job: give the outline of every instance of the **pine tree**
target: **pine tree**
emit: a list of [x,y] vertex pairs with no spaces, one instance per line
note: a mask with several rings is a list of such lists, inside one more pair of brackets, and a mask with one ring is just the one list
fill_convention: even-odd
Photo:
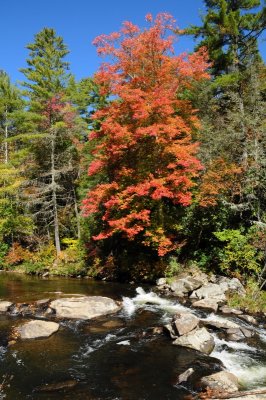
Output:
[[193,227],[198,219],[198,233],[191,228],[192,238],[198,248],[202,248],[207,244],[207,252],[210,252],[214,240],[211,232],[231,228],[239,228],[248,230],[250,226],[262,223],[265,219],[265,179],[266,175],[265,150],[265,98],[263,92],[263,88],[265,80],[265,68],[258,49],[258,41],[266,26],[266,7],[262,7],[260,0],[205,0],[206,14],[203,18],[203,24],[199,27],[191,27],[185,31],[201,39],[196,47],[206,46],[212,66],[210,70],[212,74],[212,81],[200,87],[197,94],[194,98],[194,105],[199,109],[202,122],[200,156],[204,169],[199,185],[198,200],[199,207],[194,207],[190,220]]
[[207,10],[206,14],[203,18],[203,22],[202,26],[193,26],[185,30],[185,32],[201,39],[197,47],[206,46],[208,50],[210,59],[212,63],[212,72],[215,77],[225,74],[231,74],[243,70],[250,63],[260,59],[257,40],[266,27],[266,7],[261,7],[261,0],[205,0],[204,2]]
[[26,46],[30,51],[27,61],[28,67],[21,70],[27,79],[24,83],[29,101],[29,108],[35,119],[35,127],[38,135],[32,143],[32,156],[29,161],[28,182],[27,192],[37,225],[39,233],[49,238],[52,227],[57,254],[61,251],[60,236],[60,219],[62,222],[61,227],[65,233],[73,235],[73,233],[79,235],[79,222],[77,218],[77,231],[72,230],[71,211],[72,206],[76,204],[76,180],[78,176],[78,146],[80,129],[77,120],[77,114],[66,96],[66,92],[70,76],[68,72],[69,64],[65,61],[68,51],[61,37],[57,36],[54,30],[49,28],[45,28],[35,36],[35,42]]

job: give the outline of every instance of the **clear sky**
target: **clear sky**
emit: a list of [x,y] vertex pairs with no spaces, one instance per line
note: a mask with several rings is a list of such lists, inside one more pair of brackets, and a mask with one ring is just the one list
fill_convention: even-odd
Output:
[[[83,77],[90,76],[96,71],[100,61],[92,42],[95,37],[103,33],[107,34],[119,29],[123,21],[128,20],[141,26],[145,25],[145,15],[150,12],[154,15],[160,12],[168,12],[174,16],[179,27],[183,28],[191,23],[196,24],[200,22],[200,14],[204,9],[202,0],[72,0],[1,0],[0,8],[1,12],[0,35],[0,69],[4,70],[10,75],[13,82],[24,79],[22,74],[18,70],[26,65],[25,61],[28,55],[27,44],[34,41],[34,35],[45,27],[54,28],[58,35],[62,36],[70,51],[68,58],[71,64],[71,70],[78,79]],[[181,37],[177,45],[177,52],[193,50],[193,39]]]

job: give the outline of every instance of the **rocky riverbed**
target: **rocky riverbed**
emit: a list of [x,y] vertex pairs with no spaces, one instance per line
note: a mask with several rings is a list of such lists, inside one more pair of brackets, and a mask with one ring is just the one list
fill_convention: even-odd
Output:
[[[11,298],[0,301],[1,318],[8,321],[8,328],[2,344],[2,363],[8,362],[22,354],[18,359],[21,365],[25,364],[27,372],[31,368],[29,362],[24,358],[26,348],[28,360],[37,356],[28,352],[43,348],[50,357],[52,343],[57,343],[57,355],[68,353],[69,349],[61,347],[62,337],[70,337],[79,344],[72,355],[66,379],[56,382],[40,379],[27,395],[16,395],[18,400],[23,398],[42,399],[45,393],[56,393],[55,398],[66,398],[68,391],[72,393],[82,393],[80,398],[101,399],[135,399],[166,398],[173,399],[224,398],[263,399],[266,385],[266,352],[265,315],[255,316],[246,314],[243,310],[232,309],[227,306],[227,295],[233,291],[244,294],[244,288],[237,279],[230,280],[224,277],[182,274],[168,284],[165,279],[158,280],[156,288],[137,288],[137,296],[120,296],[117,292],[114,298],[101,295],[68,294],[60,291],[56,294],[56,298],[44,298],[33,301],[16,302]],[[101,372],[102,376],[108,376],[108,364],[105,368],[106,359],[110,363],[109,368],[116,370],[116,376],[111,378],[112,384],[118,388],[112,391],[106,381],[105,395],[102,388],[92,389],[90,396],[84,397],[84,386],[87,390],[87,363]],[[142,388],[127,387],[132,378],[142,381],[146,374],[149,383],[148,367],[156,375],[162,364],[169,362],[167,369],[175,368],[171,373],[172,389],[162,371],[159,379],[163,387],[157,388],[157,395],[154,389],[158,384],[154,380],[150,392],[143,396]],[[8,373],[2,382],[2,398],[11,399],[15,392],[19,380],[18,375],[11,382]],[[116,361],[121,360],[115,367],[110,359],[111,354]],[[142,358],[142,354],[149,354],[148,362]],[[139,385],[147,388],[147,382]],[[98,386],[95,381],[92,387]]]

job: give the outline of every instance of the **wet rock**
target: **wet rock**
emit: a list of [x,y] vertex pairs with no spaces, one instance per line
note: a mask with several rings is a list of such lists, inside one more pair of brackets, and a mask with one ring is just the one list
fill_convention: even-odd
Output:
[[239,383],[237,377],[231,373],[226,371],[222,371],[202,378],[200,383],[204,386],[214,390],[228,392],[228,393],[237,392],[239,389]]
[[105,297],[97,296],[91,296],[89,297],[78,297],[64,298],[55,300],[50,303],[50,307],[55,311],[57,317],[59,318],[80,319],[85,320],[120,311],[120,306],[113,300],[109,298]]
[[8,312],[13,305],[13,303],[8,301],[0,301],[0,313],[3,313]]
[[206,328],[200,328],[202,329],[197,329],[191,332],[176,339],[173,343],[173,344],[194,349],[206,354],[210,354],[213,350],[215,345],[213,336],[208,332]]
[[251,330],[243,327],[240,328],[245,337],[248,338],[253,337],[255,333]]
[[209,310],[207,311],[212,311],[216,312],[218,308],[218,304],[216,300],[210,299],[204,299],[193,302],[193,307],[204,309]]
[[122,321],[118,320],[110,320],[102,324],[102,325],[104,328],[113,329],[119,328],[124,326],[124,323]]
[[48,317],[54,314],[54,310],[49,307],[45,310],[44,316],[47,317]]
[[228,336],[229,341],[230,340],[235,341],[239,341],[245,339],[245,335],[243,333],[241,329],[235,328],[230,328],[229,330],[228,328],[226,332]]
[[240,329],[240,326],[237,324],[229,320],[221,318],[217,319],[206,319],[201,320],[205,325],[219,329]]
[[152,327],[152,334],[155,335],[160,335],[162,334],[164,329],[162,329],[164,328],[160,326],[158,327]]
[[36,309],[34,305],[33,304],[25,303],[17,303],[15,309],[16,307],[16,313],[23,316],[33,316],[35,313]]
[[194,373],[194,369],[192,368],[187,369],[184,373],[183,373],[178,376],[177,383],[175,384],[180,384],[187,381],[190,376]]
[[244,315],[239,315],[239,318],[249,323],[254,325],[258,325],[258,323],[257,321],[254,317],[249,315],[243,314]]
[[220,311],[224,314],[229,314],[240,315],[244,313],[241,310],[232,308],[225,305],[221,307],[220,306]]
[[48,307],[50,300],[51,299],[40,299],[42,300],[38,300],[35,302],[36,306],[36,307],[40,308],[44,308]]
[[218,303],[223,303],[226,301],[225,290],[217,284],[210,283],[194,291],[190,296],[191,299],[210,299],[214,300]]
[[44,385],[36,388],[35,391],[36,392],[55,392],[59,391],[64,390],[64,391],[69,390],[73,388],[77,385],[77,381],[73,380],[68,380],[66,381],[57,383],[47,384]]
[[181,336],[190,332],[198,326],[200,319],[194,315],[190,313],[180,313],[182,314],[177,314],[173,323],[173,326],[179,336]]
[[51,336],[53,333],[57,332],[59,328],[59,324],[58,323],[39,320],[33,320],[24,324],[16,329],[20,338],[23,339],[30,339],[43,338]]
[[170,324],[166,324],[168,325],[164,325],[163,328],[164,332],[168,335],[169,335],[171,339],[175,339],[177,338],[177,334],[172,325]]

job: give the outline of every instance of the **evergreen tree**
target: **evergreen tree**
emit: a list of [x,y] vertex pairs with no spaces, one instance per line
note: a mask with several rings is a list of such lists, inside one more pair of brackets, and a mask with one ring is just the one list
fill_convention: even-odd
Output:
[[77,230],[72,228],[71,209],[77,210],[76,203],[76,180],[78,176],[78,163],[79,159],[78,152],[79,133],[80,129],[76,113],[66,96],[67,87],[70,76],[68,72],[69,64],[65,60],[68,51],[61,37],[57,36],[54,30],[46,27],[36,35],[34,43],[27,46],[30,51],[27,61],[28,67],[21,69],[27,79],[24,83],[29,101],[29,109],[35,116],[35,128],[39,136],[32,142],[32,156],[30,161],[28,175],[29,179],[27,192],[37,225],[39,234],[44,235],[49,239],[52,228],[57,254],[61,251],[60,239],[60,226],[64,234],[79,235],[79,220],[77,215]]
[[195,220],[198,220],[198,232],[190,228],[192,239],[200,248],[205,246],[210,250],[214,241],[212,232],[228,228],[239,229],[246,229],[263,221],[265,217],[265,179],[266,175],[265,150],[265,110],[265,99],[263,93],[263,87],[265,80],[265,69],[258,50],[258,40],[266,26],[266,8],[262,6],[260,1],[254,0],[205,0],[206,14],[203,18],[203,24],[199,27],[191,27],[185,31],[202,39],[196,47],[207,46],[211,63],[212,78],[211,82],[200,86],[197,94],[194,98],[194,106],[199,109],[202,122],[200,155],[205,168],[202,175],[199,187],[198,200],[200,207],[194,207],[189,221],[195,229]]
[[197,47],[206,46],[209,52],[209,56],[212,63],[212,72],[215,77],[225,74],[236,73],[242,70],[250,63],[260,59],[257,40],[266,27],[266,7],[261,7],[261,0],[204,0],[207,10],[206,14],[203,18],[203,22],[202,26],[193,26],[184,31],[202,39]]

